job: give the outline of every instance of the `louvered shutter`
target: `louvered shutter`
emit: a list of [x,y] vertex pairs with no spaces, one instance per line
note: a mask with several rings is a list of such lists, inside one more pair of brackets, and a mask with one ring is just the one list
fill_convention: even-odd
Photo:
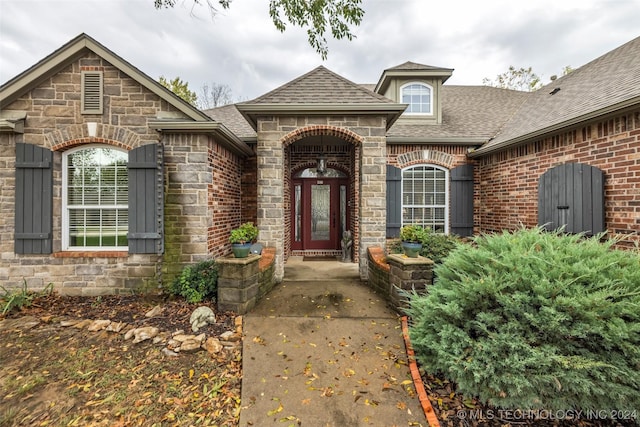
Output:
[[473,175],[474,169],[473,165],[462,165],[451,170],[450,178],[451,182],[450,195],[450,209],[451,225],[450,229],[451,233],[464,237],[473,235],[473,225],[474,219],[473,215],[474,187],[474,180]]
[[586,164],[578,163],[568,163],[550,169],[541,176],[538,186],[538,224],[549,230],[555,230],[560,228],[569,233],[577,233],[596,234],[605,231],[604,180],[604,174],[600,169]]
[[50,150],[30,144],[22,143],[16,143],[15,210],[15,242],[14,249],[17,254],[52,254],[52,243],[53,169],[53,154]]
[[389,238],[395,238],[399,236],[399,231],[402,224],[402,170],[392,165],[387,165],[386,170],[386,197],[387,215],[386,236]]
[[151,253],[162,254],[164,250],[163,229],[163,150],[161,144],[149,144],[129,151],[128,169],[129,221],[128,244],[130,253]]

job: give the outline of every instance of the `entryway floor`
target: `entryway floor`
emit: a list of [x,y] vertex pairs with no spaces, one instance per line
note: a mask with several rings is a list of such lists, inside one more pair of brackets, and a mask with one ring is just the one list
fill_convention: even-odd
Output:
[[278,285],[244,317],[242,404],[239,426],[309,426],[313,427],[386,426],[428,426],[416,394],[410,373],[398,314],[388,307],[387,302],[359,280],[358,264],[335,261],[304,261],[300,258],[286,261],[284,281]]

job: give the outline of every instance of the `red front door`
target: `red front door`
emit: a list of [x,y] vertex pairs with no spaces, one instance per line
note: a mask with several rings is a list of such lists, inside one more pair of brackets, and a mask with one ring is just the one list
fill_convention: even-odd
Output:
[[302,250],[335,250],[340,249],[340,240],[342,232],[346,229],[346,211],[347,181],[343,179],[329,178],[308,178],[294,181],[292,231],[292,248]]

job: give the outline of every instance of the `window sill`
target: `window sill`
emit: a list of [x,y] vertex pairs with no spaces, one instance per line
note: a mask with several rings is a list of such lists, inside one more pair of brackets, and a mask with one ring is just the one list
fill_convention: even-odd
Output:
[[85,257],[92,258],[125,258],[129,256],[129,253],[126,251],[64,251],[62,252],[57,252],[53,254],[53,258],[81,258]]

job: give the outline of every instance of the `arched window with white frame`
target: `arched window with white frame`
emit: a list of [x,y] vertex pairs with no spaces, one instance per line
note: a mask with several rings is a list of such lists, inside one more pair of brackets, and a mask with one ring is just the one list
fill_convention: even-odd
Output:
[[441,166],[422,164],[408,167],[402,170],[402,225],[413,224],[418,224],[435,232],[449,233],[449,171]]
[[431,86],[427,84],[418,82],[414,82],[403,85],[400,89],[401,102],[409,105],[405,111],[406,114],[422,114],[429,115],[433,114],[433,90]]
[[127,236],[128,230],[128,152],[108,145],[91,145],[78,147],[63,153],[63,162],[62,175],[63,181],[62,192],[63,222],[62,244],[63,250],[127,250],[128,246]]

